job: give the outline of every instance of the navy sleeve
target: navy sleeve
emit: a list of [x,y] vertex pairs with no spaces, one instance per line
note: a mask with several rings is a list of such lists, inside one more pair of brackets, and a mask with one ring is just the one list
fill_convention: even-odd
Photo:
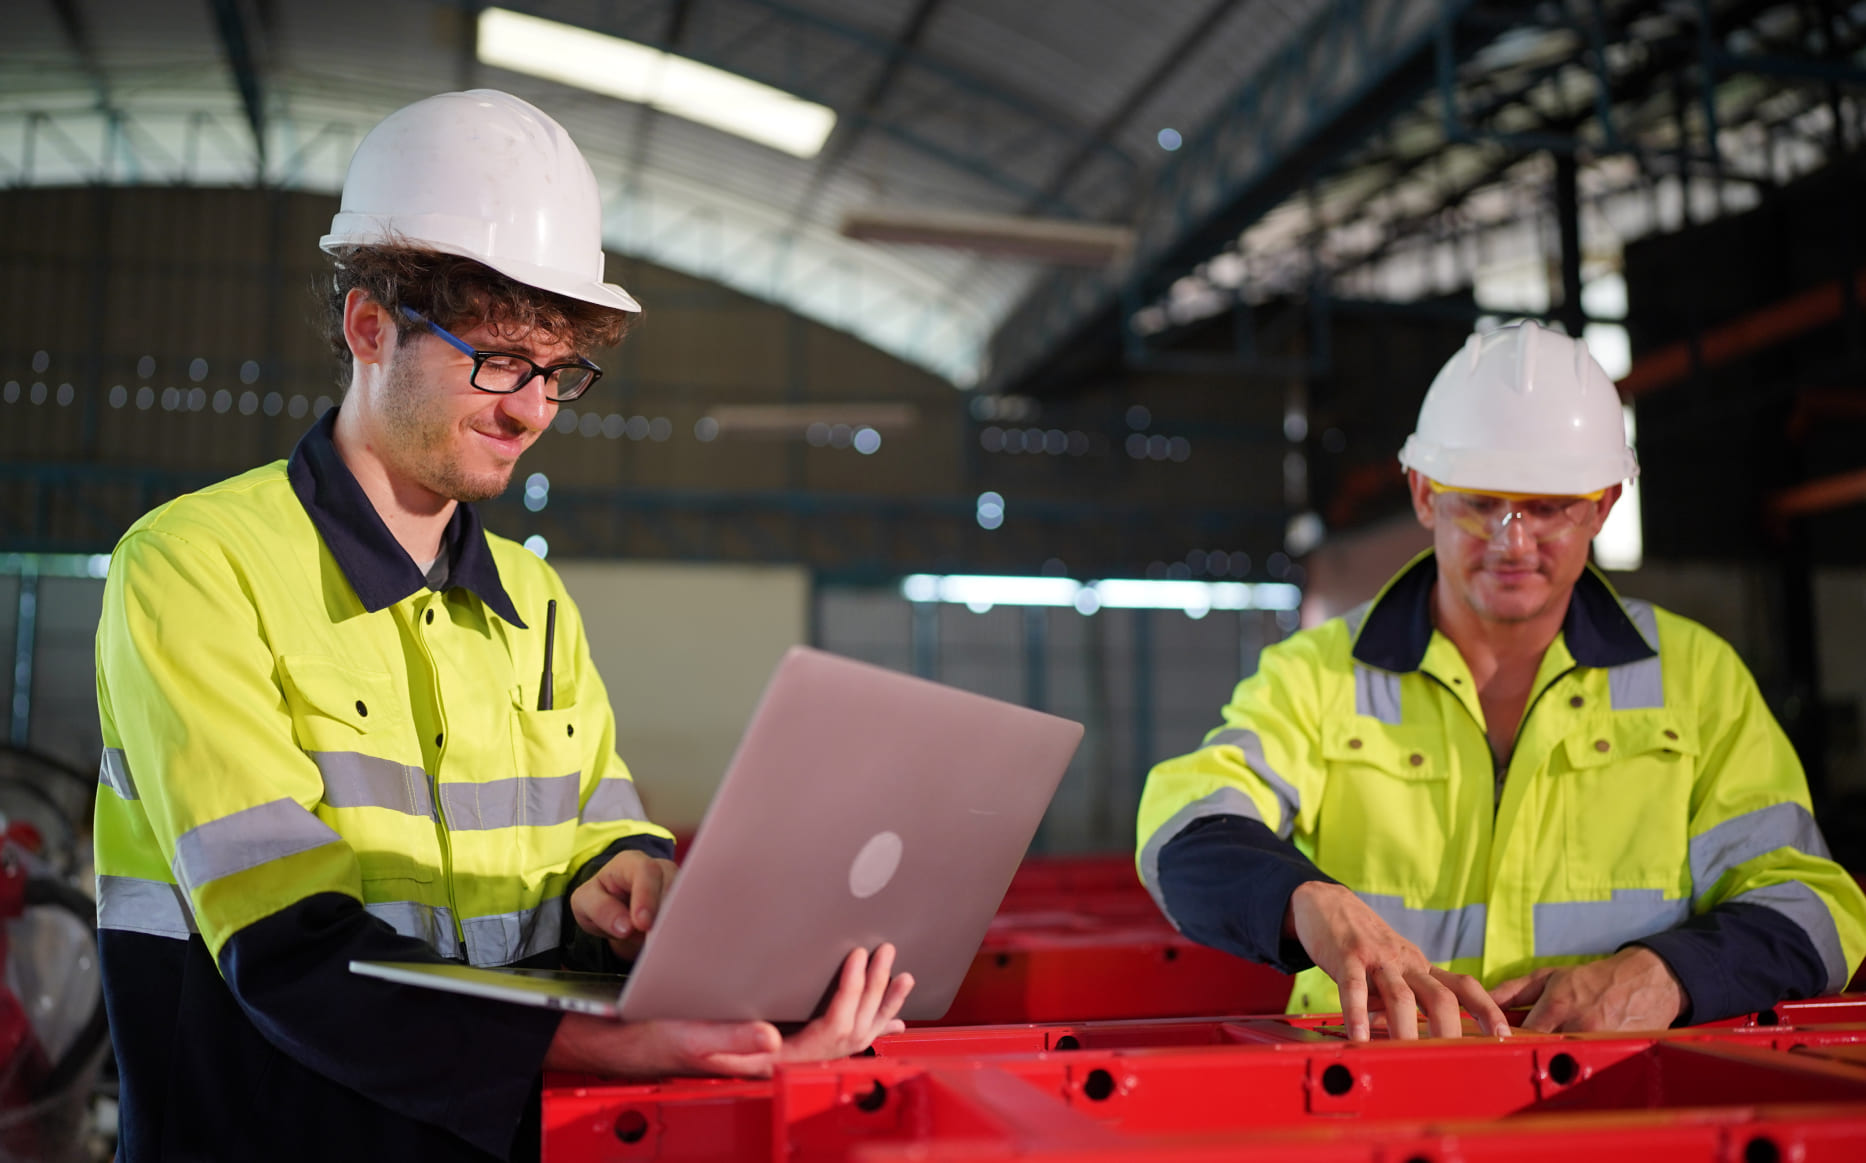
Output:
[[1164,846],[1159,856],[1159,880],[1168,915],[1183,933],[1198,942],[1292,974],[1313,964],[1298,942],[1282,938],[1282,926],[1293,890],[1310,880],[1335,883],[1292,844],[1276,836],[1263,822],[1236,815],[1213,815],[1196,820]]
[[1649,948],[1667,963],[1686,993],[1686,1004],[1675,1025],[1704,1023],[1769,1008],[1781,1000],[1821,996],[1826,990],[1827,971],[1820,955],[1804,930],[1793,920],[1766,906],[1730,901],[1691,918],[1675,928],[1627,943]]
[[498,1158],[508,1157],[521,1123],[534,1103],[542,1062],[562,1017],[556,1012],[388,982],[350,973],[351,959],[422,961],[443,960],[425,941],[400,935],[346,894],[318,893],[238,931],[224,945],[219,960],[220,972],[246,1015],[269,1042],[309,1068],[401,1115],[443,1128]]
[[583,931],[576,923],[570,904],[572,894],[592,877],[610,860],[623,851],[640,850],[657,859],[674,860],[674,842],[648,833],[620,838],[577,870],[562,897],[563,968],[585,972],[626,973],[633,964],[615,955],[606,939]]

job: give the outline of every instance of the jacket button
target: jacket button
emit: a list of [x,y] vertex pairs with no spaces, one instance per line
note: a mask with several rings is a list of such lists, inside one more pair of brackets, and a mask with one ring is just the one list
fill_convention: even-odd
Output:
[[1585,700],[1582,696],[1576,695],[1570,698],[1569,703],[1571,707],[1578,708],[1584,706]]
[[1607,752],[1610,748],[1611,744],[1606,739],[1600,739],[1595,741],[1594,747],[1599,752]]
[[1413,753],[1409,758],[1410,764],[1415,767],[1423,766],[1425,759],[1422,753]]
[[574,724],[566,724],[567,736],[574,736]]
[[1679,736],[1675,730],[1669,729],[1665,729],[1663,732],[1664,736],[1669,739],[1674,741],[1678,740]]
[[442,746],[443,742],[444,734],[438,732],[435,738],[435,746],[438,748]]
[[432,624],[434,617],[434,612],[430,607],[425,614],[425,620],[428,624]]
[[368,713],[368,709],[363,701],[359,699],[355,704],[355,708],[360,717],[367,717]]
[[1350,738],[1347,743],[1350,749],[1360,749],[1364,746],[1362,740],[1358,738]]

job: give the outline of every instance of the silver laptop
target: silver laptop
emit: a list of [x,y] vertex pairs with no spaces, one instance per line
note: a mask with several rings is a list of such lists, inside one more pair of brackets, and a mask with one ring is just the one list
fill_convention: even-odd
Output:
[[896,971],[912,972],[916,982],[901,1015],[910,1020],[938,1019],[948,1009],[1084,731],[1078,723],[808,648],[794,647],[781,659],[692,843],[690,852],[628,978],[551,971],[482,969],[451,963],[351,962],[354,973],[525,1004],[638,1020],[658,1019],[805,1021],[819,1012],[849,951],[891,941],[897,948]]

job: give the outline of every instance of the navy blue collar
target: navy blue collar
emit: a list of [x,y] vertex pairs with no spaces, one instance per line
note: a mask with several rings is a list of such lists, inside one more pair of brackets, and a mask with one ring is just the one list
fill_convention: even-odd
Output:
[[[391,606],[424,588],[428,584],[421,570],[397,542],[333,444],[337,408],[332,408],[302,436],[290,459],[287,473],[295,492],[365,609],[372,613]],[[447,586],[465,588],[509,624],[525,629],[501,581],[476,512],[471,504],[459,503],[443,535],[441,552],[451,563]]]
[[[1351,651],[1355,660],[1390,672],[1407,673],[1419,669],[1433,635],[1432,598],[1438,574],[1435,554],[1428,550],[1394,577],[1370,606]],[[1568,650],[1578,664],[1591,667],[1611,667],[1656,656],[1656,651],[1639,632],[1605,578],[1590,564],[1575,586],[1561,628]]]

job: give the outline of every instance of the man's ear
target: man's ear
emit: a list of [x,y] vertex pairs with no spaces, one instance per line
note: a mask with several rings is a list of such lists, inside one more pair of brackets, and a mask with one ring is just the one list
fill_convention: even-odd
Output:
[[1624,483],[1611,486],[1595,504],[1594,529],[1596,535],[1605,523],[1614,506],[1624,494]]
[[392,356],[398,336],[398,330],[388,310],[359,288],[353,288],[346,295],[343,314],[343,335],[356,364],[383,364]]
[[1428,530],[1436,530],[1436,513],[1432,501],[1432,489],[1429,480],[1416,470],[1408,469],[1406,472],[1410,494],[1416,518],[1422,526]]

